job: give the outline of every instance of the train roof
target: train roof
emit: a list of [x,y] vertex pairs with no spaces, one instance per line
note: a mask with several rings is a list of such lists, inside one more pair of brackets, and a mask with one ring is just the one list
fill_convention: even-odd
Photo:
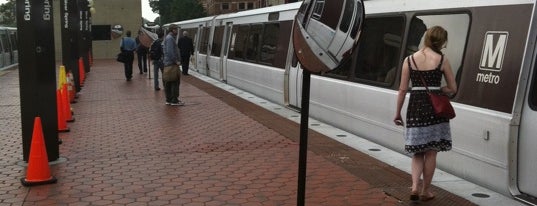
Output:
[[452,0],[448,1],[444,0],[365,0],[364,5],[366,14],[388,13],[395,12],[411,11],[428,10],[433,10],[451,8],[457,8],[480,7],[502,5],[534,4],[536,2],[533,0]]
[[211,16],[188,20],[166,24],[164,26],[168,26],[171,24],[182,25],[195,24],[203,22],[211,21],[215,19],[217,20],[233,18],[240,18],[250,16],[275,12],[297,10],[303,2],[296,2],[294,3],[284,4],[261,8],[250,10],[241,11],[233,13]]

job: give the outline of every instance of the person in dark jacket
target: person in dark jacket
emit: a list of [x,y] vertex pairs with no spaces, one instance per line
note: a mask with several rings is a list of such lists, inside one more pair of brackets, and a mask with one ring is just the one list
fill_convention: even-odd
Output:
[[138,67],[141,75],[142,74],[147,72],[147,58],[148,48],[141,44],[140,39],[139,39],[142,32],[141,30],[140,30],[136,39],[137,48],[136,49],[137,56],[138,62]]
[[193,46],[193,42],[191,38],[189,37],[188,36],[188,32],[184,31],[182,36],[178,41],[178,46],[180,53],[181,58],[182,72],[184,75],[188,75],[189,64],[190,60],[190,56],[193,55],[194,50]]

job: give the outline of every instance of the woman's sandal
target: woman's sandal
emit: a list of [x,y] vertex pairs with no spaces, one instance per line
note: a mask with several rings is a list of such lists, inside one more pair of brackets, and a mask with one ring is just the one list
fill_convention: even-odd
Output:
[[421,195],[419,196],[420,200],[424,202],[429,201],[435,198],[435,197],[434,195],[430,196],[425,195]]
[[409,199],[411,201],[418,201],[420,198],[418,194],[419,193],[411,193]]

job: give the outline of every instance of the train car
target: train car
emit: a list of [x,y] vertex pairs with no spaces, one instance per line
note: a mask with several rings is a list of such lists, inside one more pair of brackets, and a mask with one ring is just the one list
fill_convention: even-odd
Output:
[[0,27],[0,69],[8,68],[17,64],[18,62],[17,36],[17,32],[16,28],[10,27]]
[[[359,44],[353,53],[352,59],[337,69],[311,77],[310,116],[404,154],[403,128],[394,125],[393,121],[402,63],[407,56],[422,47],[422,39],[425,29],[435,25],[443,26],[448,32],[448,45],[442,52],[449,58],[460,90],[451,99],[458,116],[451,121],[453,144],[452,151],[438,155],[437,165],[441,169],[490,189],[515,198],[528,204],[537,205],[537,176],[533,172],[537,171],[537,166],[531,162],[537,158],[537,129],[532,122],[537,122],[537,96],[536,47],[537,30],[535,1],[527,0],[369,0],[364,2],[366,17]],[[291,40],[291,27],[300,3],[293,3],[254,10],[175,23],[181,27],[198,28],[190,33],[203,38],[196,38],[196,69],[205,74],[274,102],[294,108],[300,108],[302,70],[293,55]]]

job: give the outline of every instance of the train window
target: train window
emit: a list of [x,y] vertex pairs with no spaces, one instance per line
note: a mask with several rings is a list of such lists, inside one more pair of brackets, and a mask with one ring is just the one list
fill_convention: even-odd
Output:
[[394,16],[396,17],[388,17],[368,18],[365,20],[356,60],[356,64],[354,70],[354,76],[357,80],[371,82],[375,82],[380,84],[389,85],[393,84],[396,75],[396,71],[398,66],[404,28],[404,17]]
[[[336,30],[338,23],[339,23],[340,15],[334,15],[328,12],[331,11],[340,11],[343,7],[344,0],[333,0],[327,1],[321,0],[317,0],[315,3],[312,18],[318,20],[333,30]],[[341,12],[337,12],[338,14]]]
[[533,73],[533,77],[531,83],[530,81],[531,87],[531,88],[529,92],[529,97],[528,99],[530,108],[535,111],[537,110],[537,71],[536,73],[537,64],[534,63]]
[[263,25],[259,24],[257,25],[251,25],[247,40],[246,41],[246,51],[245,56],[247,60],[253,61],[257,61],[258,58],[260,41],[262,37]]
[[16,32],[12,31],[10,31],[10,40],[12,44],[12,47],[16,50],[18,48],[17,43],[17,39]]
[[288,34],[290,34],[292,29],[293,21],[283,21],[279,23],[279,32],[278,43],[276,48],[277,50],[274,57],[273,66],[284,69],[286,64],[288,51],[289,49],[291,36]]
[[202,29],[200,43],[200,53],[203,54],[207,54],[207,48],[209,44],[208,43],[210,32],[210,28],[208,27],[203,27]]
[[[359,18],[361,19],[354,21],[354,22],[351,32],[351,36],[354,40],[356,38],[358,31],[362,21],[363,21],[363,18]],[[358,4],[357,6],[357,10],[359,11],[363,10],[362,6],[363,6],[362,4]]]
[[216,26],[215,29],[213,39],[211,55],[214,56],[219,56],[221,55],[221,51],[223,38],[224,30],[224,26]]
[[271,21],[278,21],[279,19],[279,12],[271,12],[270,14],[269,12],[268,20]]
[[233,28],[233,33],[234,39],[232,40],[232,44],[230,50],[232,54],[228,57],[235,59],[243,59],[245,58],[244,54],[245,44],[248,38],[248,33],[250,29],[248,25],[240,25]]
[[[425,15],[415,16],[411,21],[410,29],[408,32],[406,51],[405,57],[423,47],[423,40],[422,40],[425,30],[436,25],[443,27],[448,33],[448,42],[446,47],[442,51],[444,55],[448,58],[454,74],[457,74],[462,66],[462,61],[466,44],[470,20],[469,15],[467,14],[445,14],[441,15]],[[445,81],[444,78],[442,84],[445,85]]]
[[325,1],[323,0],[317,0],[315,3],[312,16],[315,19],[320,20],[321,18],[324,7]]
[[272,65],[274,62],[274,58],[277,51],[279,32],[280,28],[278,23],[269,23],[271,24],[266,24],[264,30],[263,34],[263,38],[261,48],[260,58],[260,62],[265,63]]
[[347,32],[350,26],[350,23],[352,19],[354,7],[354,1],[350,0],[347,0],[345,3],[344,11],[341,23],[340,22],[340,27],[339,29],[344,32]]
[[9,39],[8,34],[6,30],[2,30],[4,31],[1,31],[0,35],[0,39],[2,44],[2,52],[9,52],[11,50],[10,47]]

